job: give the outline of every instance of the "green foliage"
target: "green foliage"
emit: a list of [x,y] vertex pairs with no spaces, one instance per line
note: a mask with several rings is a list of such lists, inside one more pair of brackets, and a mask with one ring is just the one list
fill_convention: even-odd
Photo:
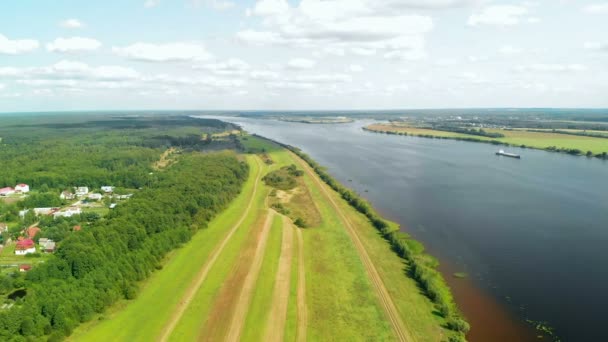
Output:
[[297,186],[297,182],[296,177],[299,177],[303,175],[303,171],[297,169],[295,165],[291,164],[293,165],[283,167],[277,170],[271,172],[264,176],[263,179],[267,185],[278,189],[285,190],[289,190],[294,188]]

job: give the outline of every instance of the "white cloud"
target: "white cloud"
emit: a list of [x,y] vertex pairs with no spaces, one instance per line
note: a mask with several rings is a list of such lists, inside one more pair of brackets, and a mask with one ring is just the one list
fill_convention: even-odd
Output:
[[206,50],[204,46],[200,44],[180,42],[161,44],[154,44],[138,42],[128,46],[122,47],[113,47],[111,51],[120,56],[135,60],[151,62],[189,61],[203,61],[211,58],[211,54]]
[[504,45],[500,47],[499,51],[501,54],[512,55],[519,54],[523,52],[523,49],[510,45]]
[[1,84],[0,82],[0,91],[4,90],[6,87],[6,85],[5,84]]
[[301,58],[294,58],[296,59],[291,59],[287,64],[288,67],[294,69],[309,69],[313,68],[316,64],[316,62],[312,60]]
[[[343,51],[371,55],[383,50],[383,55],[389,57],[410,58],[424,56],[425,42],[424,35],[433,29],[433,20],[428,16],[409,14],[394,9],[400,6],[424,5],[424,1],[410,1],[396,0],[383,2],[368,0],[337,0],[331,1],[303,0],[294,8],[285,0],[258,0],[250,13],[263,18],[263,30],[246,29],[237,33],[237,38],[246,42],[260,45],[275,44],[309,48],[319,51],[329,47],[335,51]],[[437,0],[432,3],[440,7],[464,2],[460,1]]]
[[70,53],[87,52],[97,50],[102,44],[98,41],[92,38],[74,37],[70,38],[58,38],[51,42],[46,45],[47,50],[51,52],[66,53]]
[[608,2],[603,2],[601,3],[596,3],[590,4],[584,7],[583,8],[582,10],[587,13],[592,14],[604,14],[608,13]]
[[527,19],[527,22],[532,24],[536,24],[541,22],[542,20],[540,18],[536,17],[531,17]]
[[50,66],[21,68],[13,67],[4,67],[0,68],[0,78],[6,78],[28,80],[62,80],[66,81],[87,80],[97,80],[101,81],[116,80],[134,80],[139,78],[140,74],[135,70],[121,66],[108,65],[104,66],[93,67],[81,62],[67,60],[63,60]]
[[209,6],[214,9],[219,10],[227,10],[235,7],[236,5],[235,3],[231,1],[221,0],[212,0],[209,2]]
[[584,48],[590,50],[603,50],[608,51],[608,43],[592,42],[587,42],[584,44]]
[[60,22],[60,26],[64,28],[75,29],[79,28],[83,28],[85,26],[84,23],[76,19],[70,18],[72,19],[67,19]]
[[492,5],[483,8],[470,16],[467,23],[472,26],[486,25],[499,26],[510,26],[518,24],[522,19],[522,18],[528,14],[528,10],[525,6],[505,5]]
[[151,8],[156,7],[160,4],[160,0],[147,0],[146,2],[145,0],[144,7],[147,8]]
[[231,58],[226,61],[194,66],[194,69],[200,69],[209,71],[217,75],[244,75],[250,68],[249,64],[239,59]]
[[364,68],[360,65],[356,64],[352,64],[349,66],[349,70],[352,72],[360,72],[364,71]]
[[0,54],[5,54],[14,55],[29,52],[38,48],[40,43],[36,40],[28,39],[21,39],[11,40],[4,35],[0,34]]
[[552,72],[550,73],[559,72],[579,72],[589,70],[585,65],[577,64],[533,64],[531,65],[520,65],[515,67],[513,71],[520,72]]

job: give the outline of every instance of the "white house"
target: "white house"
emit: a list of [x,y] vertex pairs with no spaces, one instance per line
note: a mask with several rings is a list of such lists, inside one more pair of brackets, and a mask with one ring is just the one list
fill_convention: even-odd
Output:
[[25,240],[21,240],[16,243],[15,254],[18,255],[24,255],[37,252],[36,251],[34,241],[30,239],[23,239]]
[[75,215],[80,215],[81,213],[81,209],[77,207],[70,207],[59,211],[58,211],[53,214],[54,218],[63,217],[71,217]]
[[102,186],[101,189],[103,192],[108,193],[112,193],[114,191],[114,187],[112,186]]
[[94,200],[101,200],[103,198],[102,194],[98,193],[90,193],[87,197],[89,198],[87,199]]
[[76,196],[83,196],[87,194],[88,194],[89,190],[88,187],[76,187],[75,190],[76,190],[75,192]]
[[76,196],[76,195],[69,191],[66,190],[62,192],[59,197],[63,200],[71,200],[75,198]]
[[20,193],[28,193],[30,190],[29,185],[22,183],[21,184],[17,184],[15,187],[15,192]]

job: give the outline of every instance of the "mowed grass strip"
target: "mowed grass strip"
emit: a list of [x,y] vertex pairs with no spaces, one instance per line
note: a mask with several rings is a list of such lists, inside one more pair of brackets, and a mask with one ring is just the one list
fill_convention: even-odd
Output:
[[[392,330],[378,301],[359,256],[350,238],[335,211],[324,197],[315,183],[305,174],[304,181],[310,192],[313,200],[321,214],[322,222],[318,227],[302,229],[304,244],[304,259],[306,274],[306,296],[308,316],[307,340],[346,340],[350,341],[393,340]],[[284,150],[272,154],[281,154],[274,159],[285,159],[291,164],[297,162]]]
[[[70,339],[74,341],[152,341],[156,339],[167,320],[178,304],[180,299],[215,246],[225,235],[228,229],[235,224],[250,201],[259,167],[253,155],[246,158],[250,168],[250,173],[247,181],[244,185],[243,190],[227,209],[215,218],[206,229],[200,231],[185,245],[168,256],[163,269],[153,274],[142,284],[142,288],[137,298],[131,301],[123,301],[118,303],[105,314],[94,320],[84,324],[74,331]],[[263,196],[262,201],[258,201],[258,207],[263,204]]]
[[[243,331],[241,335],[241,340],[246,341],[263,341],[264,329],[271,310],[275,285],[276,275],[278,270],[281,251],[281,244],[283,232],[283,218],[279,215],[275,215],[269,235],[263,262],[256,284],[254,292],[245,322]],[[276,329],[283,329],[277,326]]]
[[[265,208],[265,199],[269,191],[261,182],[258,185],[258,193],[255,198],[252,208],[239,229],[235,234],[224,250],[211,270],[208,277],[198,290],[178,323],[169,339],[171,341],[185,341],[196,340],[205,336],[206,323],[211,317],[214,304],[220,295],[223,284],[228,280],[237,264],[239,256],[248,243],[248,239],[254,232],[255,228],[259,228],[262,224],[267,212]],[[263,169],[267,169],[264,165]]]
[[383,124],[374,124],[366,127],[369,129],[375,131],[401,132],[413,135],[430,135],[439,137],[456,138],[473,138],[488,141],[494,140],[518,146],[525,145],[528,147],[543,149],[553,146],[557,148],[578,149],[584,153],[591,151],[596,154],[604,152],[608,152],[608,139],[604,138],[571,135],[547,132],[531,132],[524,130],[484,129],[488,132],[497,132],[505,135],[505,138],[492,138],[474,135],[428,129],[397,125]]

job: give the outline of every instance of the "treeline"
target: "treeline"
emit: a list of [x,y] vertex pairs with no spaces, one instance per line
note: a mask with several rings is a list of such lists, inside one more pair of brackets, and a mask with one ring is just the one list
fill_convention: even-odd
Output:
[[584,131],[582,132],[572,131],[568,131],[552,129],[551,131],[543,130],[528,129],[527,131],[530,132],[545,133],[549,133],[547,132],[553,133],[569,135],[582,136],[599,138],[603,138],[608,139],[608,133],[597,133]]
[[608,160],[608,152],[604,152],[595,154],[591,151],[585,152],[579,149],[567,148],[561,148],[554,146],[550,146],[545,148],[541,148],[520,144],[522,145],[512,144],[497,140],[491,140],[472,137],[447,137],[428,134],[416,134],[404,132],[390,131],[374,130],[364,127],[363,130],[374,133],[394,135],[410,136],[437,139],[444,139],[462,141],[472,142],[487,143],[495,145],[499,145],[542,150],[549,152],[555,152],[566,153],[572,155],[584,155],[588,157],[595,157],[599,159]]
[[26,341],[48,336],[50,341],[60,340],[69,335],[78,324],[89,320],[97,313],[101,313],[109,306],[121,298],[131,299],[137,296],[139,282],[147,278],[154,270],[162,268],[162,259],[170,251],[188,241],[197,230],[201,229],[239,193],[249,171],[246,163],[239,161],[233,152],[182,155],[177,163],[160,173],[151,185],[138,192],[129,200],[114,209],[106,218],[65,237],[54,256],[44,263],[32,269],[22,281],[19,276],[6,280],[0,279],[0,284],[6,283],[25,288],[28,294],[9,309],[0,310],[0,341]]
[[455,331],[458,335],[450,337],[450,341],[462,341],[470,326],[462,316],[455,303],[450,290],[442,276],[437,270],[438,261],[429,255],[425,254],[423,245],[415,240],[411,239],[409,235],[399,231],[398,226],[392,225],[377,214],[369,204],[357,194],[342,185],[327,173],[323,168],[307,155],[295,147],[280,144],[293,152],[309,164],[322,180],[326,183],[354,208],[368,218],[373,225],[391,245],[394,251],[409,264],[409,275],[415,279],[426,294],[435,304],[438,310],[446,320],[448,328]]
[[433,126],[432,129],[437,130],[465,134],[481,136],[492,138],[502,138],[506,136],[502,133],[494,132],[487,132],[481,128],[477,129],[473,128],[467,128],[451,126],[440,125],[438,126]]

